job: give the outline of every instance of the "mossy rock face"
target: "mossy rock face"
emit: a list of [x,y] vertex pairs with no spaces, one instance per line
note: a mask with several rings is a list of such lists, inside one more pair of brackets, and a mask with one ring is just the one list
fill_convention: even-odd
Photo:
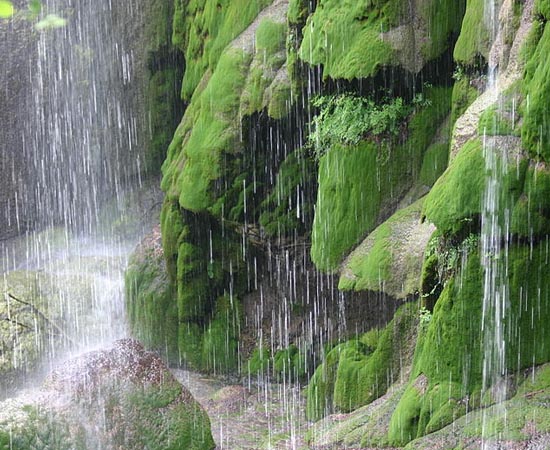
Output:
[[145,237],[130,258],[125,276],[126,298],[126,311],[132,334],[149,348],[153,348],[165,355],[170,362],[175,363],[179,362],[179,354],[177,346],[178,319],[177,304],[174,300],[174,294],[170,284],[161,243],[160,228],[156,227],[149,235]]
[[259,218],[263,231],[269,236],[290,236],[295,233],[304,234],[308,232],[307,228],[313,220],[313,202],[311,198],[298,199],[297,192],[304,191],[309,198],[315,189],[317,170],[312,160],[302,152],[298,151],[289,155],[281,165],[277,174],[275,186],[262,203],[261,207],[263,211]]
[[[285,42],[287,30],[285,19],[286,4],[278,4],[266,9],[261,18],[251,22],[256,16],[248,16],[252,11],[256,11],[261,2],[222,2],[219,12],[213,2],[207,1],[204,7],[204,15],[208,8],[214,8],[210,13],[222,22],[215,25],[227,33],[235,28],[235,24],[222,21],[238,17],[239,21],[246,20],[246,30],[234,41],[224,49],[229,42],[225,42],[215,59],[201,75],[200,82],[192,82],[193,93],[188,107],[171,144],[163,168],[162,187],[170,200],[177,200],[182,208],[195,212],[208,212],[219,218],[228,213],[237,205],[233,203],[227,185],[236,188],[236,198],[242,190],[242,183],[234,186],[240,176],[250,177],[254,167],[247,167],[247,158],[242,137],[242,119],[264,109],[279,119],[287,114],[290,96],[290,81],[284,64],[286,60]],[[211,35],[206,38],[202,34],[199,40],[204,40],[202,51],[216,40]],[[189,66],[184,76],[194,77],[193,72],[199,66]],[[192,23],[198,24],[196,15]]]
[[550,134],[549,130],[550,118],[550,107],[546,100],[550,94],[550,61],[546,56],[550,51],[550,25],[546,23],[542,34],[533,54],[527,63],[526,68],[524,89],[526,93],[526,99],[523,106],[524,120],[522,127],[522,135],[523,143],[533,157],[539,158],[547,162],[550,160]]
[[[462,268],[445,286],[435,306],[431,319],[425,326],[418,339],[410,384],[394,413],[389,432],[389,439],[392,445],[400,446],[451,423],[466,412],[466,403],[472,409],[480,405],[474,399],[480,392],[482,384],[483,342],[482,328],[483,272],[478,256],[475,252],[464,257]],[[546,342],[548,331],[545,325],[550,319],[550,283],[543,274],[547,272],[546,248],[544,243],[531,248],[523,246],[511,246],[508,255],[509,306],[503,323],[506,349],[505,362],[509,373],[519,373],[524,369],[550,361],[550,348],[544,345],[533,346],[533,342]],[[423,395],[418,395],[418,377],[425,377]],[[530,312],[537,310],[533,317]]]
[[383,448],[390,447],[387,434],[391,416],[405,389],[405,385],[397,383],[388,389],[387,393],[376,401],[359,408],[348,414],[338,413],[327,417],[313,424],[306,435],[308,443],[314,448]]
[[514,206],[511,216],[511,232],[522,237],[541,237],[550,234],[550,171],[546,163],[531,163],[526,171],[523,192]]
[[4,448],[27,449],[77,449],[82,450],[128,448],[212,450],[215,446],[211,435],[209,418],[204,411],[193,399],[187,390],[177,382],[158,357],[145,351],[138,342],[130,340],[115,342],[113,349],[94,352],[68,362],[50,375],[41,391],[31,397],[20,397],[4,402],[0,419],[0,443],[6,444],[4,437],[9,434],[13,446]]
[[399,378],[401,369],[407,366],[407,361],[412,361],[413,348],[418,320],[417,305],[412,303],[401,307],[384,330],[373,330],[357,339],[338,345],[327,353],[322,364],[318,367],[310,381],[307,393],[307,415],[310,420],[317,420],[335,411],[348,412],[369,403],[383,395],[391,384]]
[[270,0],[202,0],[190,2],[184,2],[180,0],[175,0],[175,7],[172,42],[184,53],[187,67],[182,84],[182,98],[188,101],[192,97],[196,88],[207,71],[214,71],[222,53],[228,44],[249,26],[263,8],[270,4]]
[[[132,258],[126,278],[126,288],[129,295],[129,315],[135,335],[143,338],[147,346],[169,352],[170,360],[179,364],[184,363],[196,369],[224,373],[236,369],[238,360],[237,344],[240,331],[241,312],[238,299],[234,297],[224,300],[227,286],[231,285],[239,293],[243,275],[239,275],[243,262],[240,238],[231,230],[222,228],[220,224],[209,215],[197,215],[180,209],[178,205],[165,200],[161,218],[161,227],[163,231],[163,256],[157,243],[150,249],[139,248]],[[161,258],[165,256],[167,273],[163,269]],[[157,309],[159,314],[149,317],[147,312],[153,312]]]
[[205,369],[210,372],[219,373],[223,373],[234,372],[237,368],[240,331],[242,318],[242,313],[239,300],[228,295],[219,298],[216,304],[214,315],[207,328],[204,334],[202,349],[203,355],[203,364]]
[[458,448],[468,450],[473,450],[481,448],[483,439],[490,446],[513,449],[520,448],[547,448],[550,444],[550,423],[547,412],[547,402],[550,394],[548,365],[544,365],[528,371],[519,377],[517,392],[513,397],[498,406],[491,406],[484,410],[473,411],[456,420],[450,425],[436,432],[410,442],[404,449],[409,450],[426,450],[436,448]]
[[378,225],[380,217],[388,214],[419,177],[425,151],[430,145],[450,109],[450,90],[445,88],[435,88],[426,90],[425,97],[430,101],[429,105],[419,109],[409,118],[407,142],[399,145],[389,144],[379,145],[369,139],[354,146],[335,145],[321,159],[319,167],[319,188],[312,233],[311,258],[318,268],[324,271],[334,271],[347,253]]
[[424,250],[435,228],[431,223],[420,222],[423,199],[408,207],[400,210],[389,219],[373,231],[350,255],[344,262],[339,283],[339,290],[368,290],[384,292],[396,298],[404,298],[418,293],[420,289],[420,280]]
[[454,59],[461,64],[471,66],[476,64],[476,58],[481,56],[488,61],[490,47],[491,31],[484,19],[485,15],[485,7],[486,3],[482,0],[467,0],[466,10],[462,25],[462,29],[454,50]]
[[[460,22],[464,9],[464,1],[434,1],[428,0],[415,2],[412,15],[405,1],[395,0],[358,2],[348,1],[323,0],[318,2],[316,9],[308,19],[303,31],[303,38],[299,54],[302,60],[312,65],[322,65],[324,78],[340,79],[367,78],[373,76],[381,67],[397,64],[414,73],[420,72],[426,61],[439,57],[448,47],[449,37],[460,29]],[[423,42],[415,47],[414,42]]]
[[[424,204],[424,214],[443,233],[456,233],[478,222],[481,214],[482,202],[488,174],[482,141],[477,138],[466,143],[445,172],[438,180],[428,195]],[[488,147],[500,149],[495,164],[499,166],[502,173],[499,188],[500,205],[507,205],[510,209],[520,197],[523,188],[525,173],[529,161],[522,154],[517,137],[496,138],[485,140]],[[499,154],[505,155],[505,161]]]

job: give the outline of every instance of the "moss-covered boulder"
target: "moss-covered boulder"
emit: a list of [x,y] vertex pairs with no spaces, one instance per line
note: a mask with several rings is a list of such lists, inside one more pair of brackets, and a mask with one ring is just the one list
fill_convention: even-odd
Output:
[[166,268],[166,263],[161,243],[160,227],[156,226],[150,234],[143,238],[140,244],[132,254],[125,275],[125,298],[127,315],[132,334],[149,348],[153,348],[167,357],[168,361],[175,363],[179,363],[179,355],[177,343],[178,322],[177,303],[173,300],[175,296],[170,284]]
[[459,31],[465,4],[465,1],[442,1],[420,0],[410,3],[397,0],[368,1],[363,2],[324,0],[318,2],[316,9],[308,19],[303,31],[303,38],[299,54],[301,59],[312,65],[322,65],[324,78],[341,79],[367,78],[376,74],[382,66],[399,65],[413,73],[419,72],[427,61],[437,58],[448,48],[450,37]]
[[[389,429],[390,443],[398,446],[439,429],[451,423],[466,412],[468,408],[480,407],[480,394],[483,383],[483,334],[482,329],[483,287],[484,273],[475,247],[467,253],[464,246],[461,268],[446,284],[436,304],[429,321],[424,324],[416,345],[415,356],[410,382],[393,415]],[[531,247],[514,245],[509,248],[507,267],[507,275],[509,303],[502,325],[505,342],[505,363],[509,374],[517,374],[527,368],[547,362],[550,358],[550,349],[545,345],[532,345],[536,342],[546,342],[548,331],[545,325],[550,318],[550,280],[546,277],[547,267],[545,243]],[[532,317],[530,311],[538,311]]]
[[0,448],[27,449],[109,449],[130,448],[211,450],[215,447],[210,430],[210,423],[207,415],[184,387],[177,382],[157,356],[146,351],[136,340],[117,341],[112,349],[93,352],[67,362],[51,374],[40,391],[23,395],[3,402],[0,418]]
[[550,61],[542,55],[547,55],[550,50],[550,25],[543,23],[535,23],[533,41],[537,41],[536,37],[540,36],[532,54],[526,66],[524,87],[526,95],[526,100],[524,106],[524,122],[522,128],[523,143],[533,156],[548,161],[550,157],[550,135],[548,131],[550,120],[550,108],[544,100],[550,93]]
[[400,377],[401,370],[406,368],[412,357],[418,321],[418,306],[414,303],[403,305],[385,329],[370,331],[356,339],[338,345],[326,353],[323,363],[316,370],[309,383],[307,393],[307,417],[313,420],[318,420],[334,411],[348,412],[371,402],[384,394],[389,386]]
[[515,394],[501,405],[495,405],[482,410],[470,412],[439,431],[413,441],[404,448],[408,450],[418,450],[438,448],[459,448],[467,450],[480,449],[483,445],[508,449],[531,448],[547,448],[550,444],[550,423],[548,419],[546,403],[550,394],[549,371],[548,364],[522,373],[515,382],[517,386]]
[[319,269],[330,272],[335,271],[347,253],[380,223],[382,218],[386,218],[413,185],[419,181],[419,176],[426,151],[436,136],[440,126],[445,120],[450,108],[450,90],[445,88],[430,88],[425,91],[426,103],[412,112],[407,124],[406,141],[402,143],[388,142],[377,143],[375,139],[364,140],[355,145],[334,144],[321,158],[319,168],[319,188],[312,232],[312,244],[311,255],[313,261]]
[[423,199],[408,207],[401,209],[371,233],[346,259],[341,270],[339,285],[339,290],[367,290],[383,292],[395,298],[405,298],[417,294],[420,290],[420,283],[423,257],[425,249],[432,234],[435,230],[434,226],[428,222],[420,222]]
[[[246,172],[252,168],[246,167],[241,130],[241,119],[265,108],[278,118],[287,114],[290,81],[285,75],[286,6],[284,2],[275,3],[264,11],[260,17],[256,18],[261,2],[249,2],[240,9],[236,2],[228,2],[228,12],[220,5],[219,11],[212,1],[205,4],[205,11],[211,7],[213,16],[222,21],[225,13],[242,23],[241,34],[233,32],[239,29],[233,22],[223,22],[219,30],[236,39],[231,42],[223,40],[223,46],[212,51],[206,70],[198,65],[186,71],[185,77],[191,77],[194,70],[201,70],[201,77],[191,84],[193,88],[189,106],[171,144],[163,168],[162,187],[170,200],[178,201],[181,207],[194,212],[208,212],[220,218],[237,205],[231,203],[231,198],[225,187],[235,185],[237,198],[243,187],[238,175],[251,176]],[[216,40],[210,35],[200,47],[205,51]],[[194,38],[193,32],[189,31],[188,39]]]

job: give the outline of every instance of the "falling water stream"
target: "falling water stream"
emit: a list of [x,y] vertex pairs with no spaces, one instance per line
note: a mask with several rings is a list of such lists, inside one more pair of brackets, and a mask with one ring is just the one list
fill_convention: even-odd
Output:
[[[485,129],[483,140],[483,152],[485,161],[486,183],[482,204],[481,229],[481,260],[484,271],[482,322],[483,350],[483,383],[482,390],[486,399],[497,406],[492,409],[486,409],[483,414],[482,449],[493,449],[494,443],[486,437],[490,434],[487,423],[496,416],[505,419],[506,412],[504,404],[507,395],[506,378],[506,353],[504,329],[509,299],[509,290],[507,282],[510,214],[501,192],[503,178],[508,161],[505,148],[501,148],[490,138],[486,136]],[[495,43],[498,31],[498,14],[500,2],[496,0],[485,0],[484,20],[491,37],[491,42]],[[498,66],[490,59],[487,75],[487,90],[498,90]]]
[[[54,14],[66,21],[64,26],[32,31],[28,47],[32,50],[28,57],[32,62],[29,74],[31,106],[19,120],[22,148],[12,149],[21,155],[30,175],[17,181],[15,188],[16,214],[13,218],[25,233],[17,238],[0,241],[0,269],[4,275],[4,301],[13,305],[38,301],[35,322],[43,321],[36,338],[42,368],[47,369],[69,354],[100,346],[125,335],[123,276],[127,259],[143,229],[138,220],[130,220],[130,216],[141,218],[140,213],[126,209],[135,201],[134,192],[142,188],[141,163],[145,149],[141,121],[145,114],[132,92],[136,89],[138,60],[136,33],[143,20],[136,1],[116,2],[109,0],[44,0],[41,15]],[[37,366],[26,361],[25,350],[17,348],[17,333],[27,324],[14,322],[16,339],[11,363],[16,370]],[[37,298],[21,298],[25,293],[14,291],[14,273],[25,274]],[[22,22],[22,26],[33,27],[33,22]]]

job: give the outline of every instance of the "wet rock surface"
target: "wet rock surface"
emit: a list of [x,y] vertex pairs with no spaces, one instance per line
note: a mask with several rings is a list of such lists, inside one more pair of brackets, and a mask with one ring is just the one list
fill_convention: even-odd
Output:
[[27,392],[17,398],[5,401],[2,405],[0,419],[0,445],[10,445],[14,448],[99,449],[193,449],[208,450],[214,448],[209,420],[204,411],[193,399],[189,391],[178,383],[157,355],[144,350],[143,346],[134,339],[118,340],[110,349],[92,352],[66,362],[49,376],[40,390],[36,392]]
[[272,383],[265,379],[261,382],[251,381],[247,385],[237,384],[237,380],[222,380],[183,370],[176,370],[175,375],[191,392],[207,411],[212,422],[212,432],[217,445],[216,450],[253,450],[268,449],[275,450],[308,449],[305,438],[307,423],[305,416],[305,399],[299,385]]

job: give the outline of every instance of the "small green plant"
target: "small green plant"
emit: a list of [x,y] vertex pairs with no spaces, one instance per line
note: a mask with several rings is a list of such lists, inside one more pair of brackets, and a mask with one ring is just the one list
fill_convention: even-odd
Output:
[[361,97],[348,93],[336,95],[314,97],[311,102],[319,111],[312,121],[312,132],[308,138],[307,146],[312,149],[317,159],[321,158],[334,144],[347,145],[356,145],[362,140],[372,136],[379,142],[386,141],[396,138],[410,114],[419,108],[430,105],[430,101],[420,93],[408,104],[401,98],[386,99],[377,103],[373,99]]
[[421,307],[419,311],[420,326],[423,330],[426,329],[430,322],[432,318],[432,314],[427,308],[423,307]]

